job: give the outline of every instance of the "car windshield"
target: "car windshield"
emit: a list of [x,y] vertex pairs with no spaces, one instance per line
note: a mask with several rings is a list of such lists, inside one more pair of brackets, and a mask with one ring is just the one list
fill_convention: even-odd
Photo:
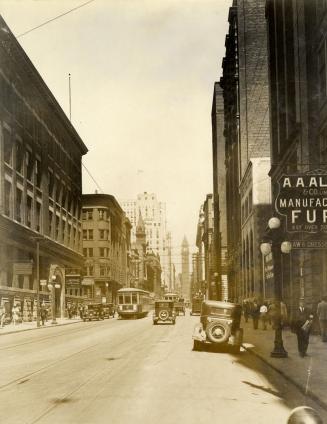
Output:
[[228,308],[222,308],[210,307],[210,309],[208,311],[208,315],[231,317],[233,312],[233,310]]
[[171,303],[165,302],[157,302],[155,305],[156,308],[169,308],[173,305]]

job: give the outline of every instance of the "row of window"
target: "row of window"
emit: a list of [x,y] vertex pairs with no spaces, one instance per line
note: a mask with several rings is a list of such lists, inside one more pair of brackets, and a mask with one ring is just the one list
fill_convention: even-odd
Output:
[[96,219],[101,220],[109,220],[109,214],[107,210],[105,209],[93,209],[95,210],[89,209],[91,210],[83,210],[82,213],[82,220],[92,220]]
[[243,223],[248,217],[252,211],[253,207],[253,199],[252,190],[250,190],[248,195],[247,195],[245,199],[242,203],[241,210],[241,217]]
[[[110,257],[110,248],[106,247],[101,247],[97,248],[98,252],[98,256],[103,258],[107,258]],[[91,258],[89,257],[94,257],[94,252],[95,254],[96,248],[83,248],[83,255],[86,257]],[[118,256],[118,253],[117,254]]]
[[[83,240],[94,240],[94,230],[92,229],[83,229]],[[99,229],[98,232],[98,240],[108,240],[110,239],[109,235],[110,236],[109,230],[101,229]]]

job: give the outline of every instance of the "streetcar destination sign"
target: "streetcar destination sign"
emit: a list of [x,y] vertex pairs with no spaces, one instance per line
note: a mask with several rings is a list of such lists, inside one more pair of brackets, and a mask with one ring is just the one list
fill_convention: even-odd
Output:
[[279,187],[279,192],[276,198],[275,205],[276,211],[280,214],[286,217],[286,231],[292,232],[323,233],[327,233],[327,174],[322,173],[325,171],[316,171],[318,172],[307,174],[282,175],[278,181]]

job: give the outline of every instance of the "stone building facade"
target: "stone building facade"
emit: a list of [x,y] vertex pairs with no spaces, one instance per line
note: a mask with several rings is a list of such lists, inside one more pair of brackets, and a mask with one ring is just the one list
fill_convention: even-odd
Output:
[[[0,300],[5,306],[9,315],[14,303],[20,307],[23,320],[30,320],[36,317],[36,300],[39,293],[39,300],[48,303],[54,299],[56,315],[64,316],[66,301],[77,302],[81,300],[80,274],[83,263],[80,214],[82,186],[81,159],[88,150],[41,77],[1,17],[0,18],[0,178]],[[49,290],[48,283],[56,280],[56,287]]]
[[82,201],[83,253],[85,258],[84,269],[83,289],[86,296],[97,301],[107,300],[109,302],[115,302],[117,289],[129,286],[129,275],[131,243],[130,235],[131,231],[131,224],[114,196],[106,194],[83,194]]

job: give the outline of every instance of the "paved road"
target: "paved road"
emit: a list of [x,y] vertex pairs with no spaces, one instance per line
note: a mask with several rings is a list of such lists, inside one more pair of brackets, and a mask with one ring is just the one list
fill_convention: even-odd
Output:
[[7,335],[0,338],[0,417],[1,423],[101,424],[105,423],[116,424],[168,424],[185,423],[190,424],[235,423],[284,423],[289,412],[293,407],[304,404],[305,400],[298,390],[254,356],[245,351],[238,355],[233,355],[228,352],[192,352],[191,334],[198,317],[180,316],[175,326],[169,325],[153,326],[150,317],[134,321],[112,319],[101,322],[81,323],[67,326]]

